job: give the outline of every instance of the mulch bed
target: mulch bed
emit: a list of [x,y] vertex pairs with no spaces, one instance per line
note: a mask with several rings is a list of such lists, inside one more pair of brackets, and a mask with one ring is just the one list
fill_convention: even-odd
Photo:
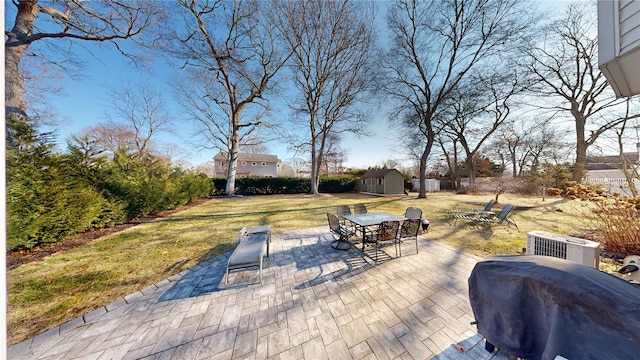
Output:
[[123,224],[116,225],[106,228],[97,229],[79,234],[55,243],[35,247],[31,249],[22,249],[6,253],[7,270],[12,270],[23,264],[38,261],[57,252],[74,248],[85,244],[101,237],[125,230],[134,226],[184,210],[203,203],[210,199],[200,199],[187,205],[175,209],[164,211],[155,215],[140,218],[132,219]]

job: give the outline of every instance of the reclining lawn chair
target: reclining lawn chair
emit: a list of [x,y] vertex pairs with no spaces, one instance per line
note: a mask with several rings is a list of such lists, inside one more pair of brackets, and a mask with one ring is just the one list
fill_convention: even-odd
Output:
[[467,220],[477,222],[482,222],[492,224],[494,223],[499,224],[506,222],[507,226],[512,224],[519,232],[519,230],[515,221],[507,219],[508,216],[515,206],[511,204],[505,204],[501,211],[496,214],[491,212],[481,213],[459,214],[454,215],[454,225],[456,225],[458,219]]
[[485,206],[483,210],[474,210],[456,209],[452,209],[448,211],[448,217],[453,217],[456,215],[476,215],[480,214],[481,215],[485,215],[493,212],[490,211],[494,205],[495,205],[496,201],[495,199],[491,199]]

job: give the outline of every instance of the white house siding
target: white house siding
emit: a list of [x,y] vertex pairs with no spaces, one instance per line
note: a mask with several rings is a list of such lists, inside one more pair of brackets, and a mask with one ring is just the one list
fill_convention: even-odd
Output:
[[[240,177],[245,176],[263,176],[274,177],[278,176],[279,165],[280,165],[278,158],[274,155],[260,154],[248,154],[243,153],[238,154],[238,158],[236,174]],[[228,161],[226,154],[219,154],[214,157],[214,164],[217,177],[227,177]]]
[[617,97],[622,97],[640,94],[640,71],[637,70],[640,63],[640,0],[598,0],[598,55],[599,67],[609,82]]

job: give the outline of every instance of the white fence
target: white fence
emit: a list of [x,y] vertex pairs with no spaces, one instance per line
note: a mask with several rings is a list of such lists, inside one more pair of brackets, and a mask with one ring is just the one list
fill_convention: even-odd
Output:
[[[440,190],[440,180],[436,179],[425,179],[425,191],[428,192],[439,192]],[[419,183],[420,183],[419,179],[413,179],[412,182],[413,191],[418,191],[419,189]]]
[[[632,196],[631,192],[626,179],[616,178],[588,178],[583,182],[593,185],[598,185],[605,189],[609,192],[617,192],[628,196]],[[633,183],[636,189],[640,189],[640,180],[634,178]]]

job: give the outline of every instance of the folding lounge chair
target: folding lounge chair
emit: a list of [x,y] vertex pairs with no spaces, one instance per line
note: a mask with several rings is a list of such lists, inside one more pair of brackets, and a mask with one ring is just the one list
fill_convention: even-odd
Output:
[[266,251],[268,236],[266,233],[261,234],[247,235],[246,232],[246,228],[242,228],[239,233],[238,238],[238,243],[228,260],[225,282],[225,288],[227,285],[231,271],[236,270],[240,270],[252,268],[258,268],[258,274],[260,285],[262,282],[263,257]]
[[501,211],[497,214],[493,213],[488,213],[484,214],[480,213],[474,214],[460,214],[454,215],[455,222],[454,226],[459,218],[460,219],[478,222],[501,224],[505,222],[509,225],[513,225],[519,232],[519,229],[515,221],[507,219],[508,216],[515,206],[511,204],[505,204]]
[[491,199],[485,206],[483,210],[471,210],[457,209],[453,209],[449,210],[448,215],[448,217],[453,217],[456,215],[477,215],[490,214],[491,212],[492,207],[495,205],[496,201],[495,199]]

